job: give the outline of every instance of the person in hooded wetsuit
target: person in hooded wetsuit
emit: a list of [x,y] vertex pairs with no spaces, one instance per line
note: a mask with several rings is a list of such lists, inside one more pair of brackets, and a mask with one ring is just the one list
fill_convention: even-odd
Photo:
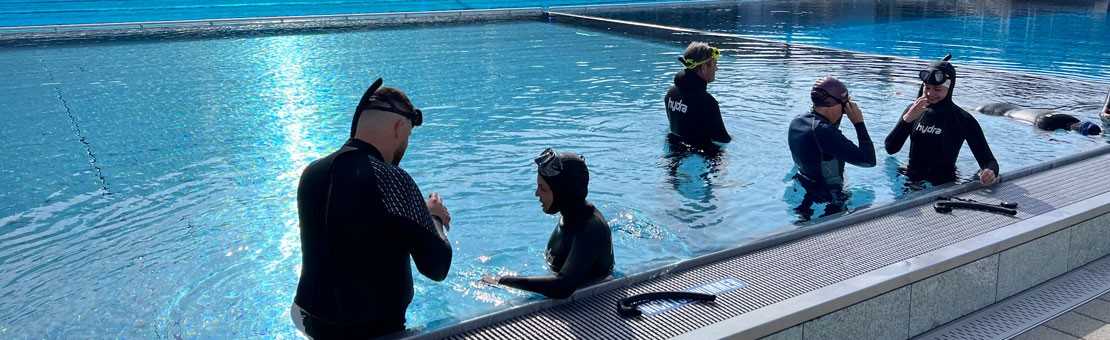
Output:
[[951,182],[956,179],[956,161],[962,145],[966,141],[981,169],[978,173],[978,180],[984,185],[991,185],[997,181],[999,171],[998,164],[979,125],[972,115],[955,104],[952,100],[957,78],[954,66],[948,62],[949,55],[944,60],[931,63],[927,69],[920,72],[919,77],[923,82],[918,98],[904,111],[895,127],[885,139],[885,148],[888,154],[894,154],[900,151],[907,139],[910,139],[909,163],[905,173],[911,182],[927,181],[935,185]]
[[719,50],[701,42],[692,42],[679,60],[684,66],[684,70],[678,72],[674,78],[674,84],[665,95],[664,102],[670,129],[670,133],[685,143],[695,146],[703,146],[712,143],[727,143],[732,140],[724,125],[718,102],[707,90],[708,83],[714,81],[720,54]]
[[1109,90],[1103,106],[1103,110],[1100,114],[1100,118],[1103,124],[1110,124],[1110,92]]
[[995,116],[1004,116],[1032,124],[1038,128],[1045,131],[1066,130],[1075,131],[1083,135],[1097,135],[1101,133],[1101,129],[1096,123],[1081,120],[1074,116],[1048,109],[1026,109],[1010,103],[992,103],[975,108],[977,111],[983,114]]
[[540,200],[544,212],[548,214],[561,214],[561,220],[550,236],[546,250],[546,259],[553,275],[529,277],[508,276],[500,277],[486,276],[481,280],[489,284],[499,284],[523,290],[539,293],[550,298],[567,298],[579,288],[604,279],[611,275],[614,263],[610,228],[604,217],[587,199],[589,175],[584,159],[579,155],[567,152],[558,153],[548,148],[535,160],[539,168],[536,195]]
[[350,139],[337,151],[308,165],[301,176],[297,197],[302,249],[302,270],[291,313],[294,324],[309,337],[320,339],[341,338],[370,338],[404,330],[406,309],[413,297],[410,255],[420,273],[436,281],[442,281],[448,273],[452,252],[446,236],[450,216],[438,195],[433,193],[426,202],[412,178],[398,165],[407,147],[411,130],[422,123],[422,115],[401,91],[381,86],[380,78],[364,94],[354,114]]
[[[793,159],[798,170],[794,177],[806,191],[803,201],[796,210],[807,220],[812,211],[809,207],[814,203],[830,203],[825,210],[826,216],[843,210],[848,195],[843,191],[845,162],[862,167],[872,167],[876,165],[875,151],[864,122],[862,113],[855,103],[851,101],[847,88],[842,82],[831,76],[817,80],[811,91],[812,108],[810,112],[798,116],[792,120],[788,133],[788,142]],[[842,134],[839,128],[841,118],[846,115],[854,126],[859,144],[858,146]]]

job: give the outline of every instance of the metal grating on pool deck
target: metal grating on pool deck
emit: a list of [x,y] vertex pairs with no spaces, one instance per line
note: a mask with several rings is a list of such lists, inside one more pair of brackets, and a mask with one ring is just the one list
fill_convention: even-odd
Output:
[[983,339],[1008,339],[1016,336],[1103,294],[1110,291],[1110,257],[1106,257],[1020,294],[1012,297],[916,338],[916,340],[960,340]]
[[[1014,201],[1021,205],[1020,213],[1013,218],[983,212],[963,211],[947,215],[935,213],[930,205],[919,205],[805,238],[689,269],[662,274],[660,278],[583,297],[536,311],[507,311],[499,318],[493,315],[416,336],[420,338],[480,339],[563,338],[667,338],[683,334],[883,267],[1109,191],[1110,172],[1102,171],[1110,165],[1110,157],[1104,148],[1087,159],[1002,183],[993,188],[976,191],[961,196],[980,199]],[[633,320],[622,319],[615,312],[616,301],[629,295],[662,290],[683,290],[725,279],[735,278],[747,283],[745,287],[719,296],[715,304],[694,304]]]

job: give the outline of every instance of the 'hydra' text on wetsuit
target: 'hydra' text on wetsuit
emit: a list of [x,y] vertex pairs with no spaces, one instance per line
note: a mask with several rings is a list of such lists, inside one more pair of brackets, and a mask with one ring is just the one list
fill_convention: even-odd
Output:
[[667,93],[664,99],[671,133],[681,138],[683,142],[693,145],[704,145],[714,142],[726,143],[732,140],[724,125],[718,103],[714,97],[707,92],[708,83],[699,76],[696,71],[684,70],[677,73],[674,79],[674,84]]
[[967,142],[981,169],[992,169],[997,175],[999,171],[997,162],[991,151],[980,126],[972,115],[952,102],[952,92],[955,86],[955,79],[952,79],[952,84],[945,99],[928,107],[915,122],[906,122],[900,117],[895,127],[885,140],[885,148],[888,154],[894,154],[901,150],[907,138],[911,140],[907,175],[911,181],[926,180],[935,184],[947,183],[955,180],[956,161],[963,143]]

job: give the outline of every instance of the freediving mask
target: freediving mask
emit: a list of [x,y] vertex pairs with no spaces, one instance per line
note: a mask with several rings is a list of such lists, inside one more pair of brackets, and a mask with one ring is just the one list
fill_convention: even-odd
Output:
[[[919,79],[923,82],[930,85],[943,85],[953,77],[945,72],[943,69],[936,68],[935,65],[919,72]],[[941,61],[946,62],[951,59],[951,54],[947,54]]]
[[557,153],[551,148],[547,148],[538,156],[533,160],[537,164],[540,175],[544,177],[553,177],[558,175],[562,172],[563,166],[562,162]]

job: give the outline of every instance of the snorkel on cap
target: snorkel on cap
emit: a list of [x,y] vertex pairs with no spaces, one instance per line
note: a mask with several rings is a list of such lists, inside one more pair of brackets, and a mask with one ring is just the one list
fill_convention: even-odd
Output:
[[949,61],[952,57],[951,54],[947,54],[941,61],[931,63],[929,67],[919,72],[919,78],[923,83],[936,86],[938,85],[947,87],[951,87],[951,79],[955,78],[955,70]]
[[394,113],[406,118],[411,122],[413,127],[422,125],[423,118],[422,111],[414,108],[412,111],[403,110],[395,103],[389,100],[378,98],[375,93],[381,88],[384,79],[378,78],[363,94],[355,111],[351,127],[351,139],[355,136],[359,120],[363,111],[370,110],[376,110]]

